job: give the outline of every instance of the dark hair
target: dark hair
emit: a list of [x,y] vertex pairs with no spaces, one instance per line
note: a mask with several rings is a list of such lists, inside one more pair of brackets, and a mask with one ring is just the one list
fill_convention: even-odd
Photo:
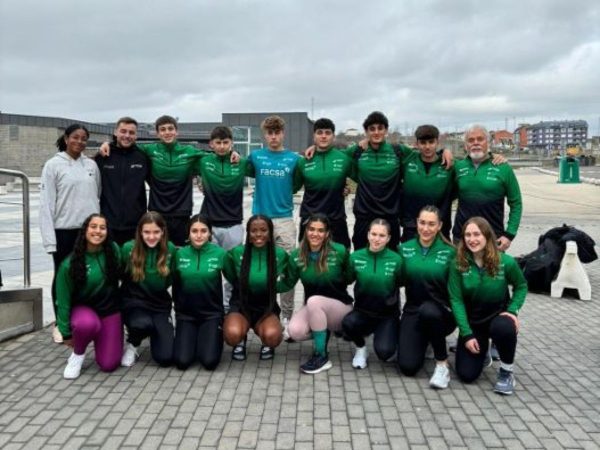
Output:
[[313,126],[313,131],[315,132],[318,130],[331,130],[334,134],[335,132],[335,125],[332,120],[331,120],[327,118],[321,118],[317,120],[316,120]]
[[209,239],[210,241],[212,238],[212,223],[210,219],[208,217],[201,214],[194,214],[190,219],[187,226],[187,233],[188,239],[193,224],[198,223],[205,224],[208,229],[211,236]]
[[78,130],[82,130],[86,133],[88,140],[90,135],[90,134],[87,128],[80,124],[75,123],[68,126],[65,130],[62,136],[59,137],[56,142],[56,146],[60,152],[64,152],[67,148],[66,139],[74,132]]
[[389,127],[389,123],[387,118],[382,112],[378,111],[374,111],[367,116],[363,123],[363,127],[365,131],[372,125],[378,124],[383,125],[387,130]]
[[154,224],[160,228],[163,234],[157,245],[158,249],[158,254],[155,263],[158,273],[163,277],[167,277],[170,272],[167,265],[168,247],[168,232],[167,225],[163,217],[158,212],[152,211],[147,211],[140,219],[137,226],[135,234],[134,243],[130,258],[127,265],[133,282],[140,282],[145,279],[146,253],[147,248],[142,235],[142,231],[145,224]]
[[[85,219],[80,229],[73,248],[73,251],[70,257],[70,268],[69,275],[74,282],[75,292],[83,289],[87,280],[86,254],[87,248],[86,232],[92,219],[97,218],[107,219],[101,214],[97,213],[93,213]],[[102,244],[102,250],[105,255],[105,267],[103,271],[107,281],[111,285],[116,288],[118,284],[119,274],[119,264],[113,248],[112,243],[107,237]]]
[[432,125],[420,125],[415,131],[415,137],[417,141],[420,141],[434,139],[439,139],[440,132],[438,128]]
[[391,228],[390,223],[386,220],[382,218],[375,218],[369,225],[368,230],[369,232],[374,225],[379,225],[383,226],[387,229],[388,235],[391,235]]
[[156,131],[158,131],[159,127],[163,125],[170,124],[174,125],[175,129],[179,128],[178,127],[177,120],[171,116],[167,115],[164,115],[155,120],[155,127]]
[[306,234],[309,226],[314,222],[321,222],[325,227],[327,235],[319,251],[319,257],[316,264],[318,273],[326,272],[328,270],[327,261],[330,251],[333,251],[331,244],[330,222],[327,216],[321,213],[317,213],[310,216],[304,223],[304,234],[300,243],[299,257],[303,264],[303,270],[306,270],[309,264],[309,255],[311,251],[309,243]]
[[272,311],[276,301],[276,280],[277,276],[276,269],[276,258],[274,232],[274,227],[271,219],[263,215],[258,214],[250,217],[246,226],[246,237],[243,256],[240,271],[240,299],[243,311],[248,303],[249,282],[249,278],[252,254],[254,246],[250,241],[250,229],[252,224],[259,220],[265,221],[267,225],[269,238],[266,244],[267,248],[267,283],[268,305],[264,313],[269,313]]
[[134,119],[128,116],[124,116],[119,119],[118,120],[116,124],[117,129],[119,125],[122,124],[132,124],[138,127],[138,122]]
[[230,128],[225,126],[218,126],[214,128],[213,129],[210,136],[210,140],[216,139],[220,139],[223,140],[228,139],[233,140],[232,132]]
[[464,237],[467,226],[474,223],[479,229],[486,240],[483,257],[483,267],[489,275],[493,277],[498,273],[500,262],[500,254],[497,248],[497,241],[495,233],[487,220],[481,217],[477,216],[469,219],[465,222],[462,228],[461,237],[457,250],[457,254],[456,258],[459,271],[466,272],[469,267],[469,262],[466,255],[471,254],[464,241]]
[[263,132],[270,131],[274,131],[276,132],[285,130],[285,122],[280,116],[274,115],[266,118],[262,121],[261,125],[261,129]]
[[[422,212],[426,212],[435,214],[440,225],[444,223],[443,222],[439,208],[433,205],[427,205],[422,207],[419,212],[417,216],[417,228],[418,226],[418,220]],[[441,226],[436,236],[440,238],[447,244],[453,246],[453,244],[443,235],[441,231]]]

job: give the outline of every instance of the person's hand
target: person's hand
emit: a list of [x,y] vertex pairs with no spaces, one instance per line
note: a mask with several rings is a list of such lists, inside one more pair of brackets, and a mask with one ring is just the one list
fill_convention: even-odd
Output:
[[480,352],[480,347],[478,342],[476,338],[472,338],[467,341],[464,344],[467,350],[474,354],[479,354]]
[[239,162],[241,157],[239,153],[236,151],[232,151],[230,158],[230,162],[233,164],[235,164]]
[[444,166],[447,170],[451,169],[454,163],[453,159],[453,153],[448,149],[443,149],[442,154],[442,166]]
[[304,153],[304,157],[308,160],[312,159],[316,150],[316,146],[315,145],[311,145],[306,149]]
[[501,236],[501,237],[497,239],[497,246],[500,251],[504,252],[509,248],[511,244],[511,240],[509,239],[505,236]]
[[72,338],[70,339],[63,339],[63,344],[68,347],[73,348],[73,345]]
[[364,138],[358,142],[358,147],[363,151],[368,149],[368,139]]
[[519,331],[519,321],[517,316],[509,312],[503,312],[498,315],[503,316],[505,316],[509,318],[513,321],[517,334]]
[[101,145],[98,153],[102,156],[104,157],[108,157],[110,154],[110,146],[108,142],[103,142]]
[[495,165],[499,165],[507,162],[508,161],[506,157],[504,155],[498,154],[492,154],[492,164]]

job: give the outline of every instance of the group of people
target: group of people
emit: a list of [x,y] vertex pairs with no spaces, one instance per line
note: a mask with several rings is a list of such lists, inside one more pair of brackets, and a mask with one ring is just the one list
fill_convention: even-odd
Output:
[[[335,126],[328,118],[314,122],[314,144],[302,156],[284,148],[285,124],[279,116],[269,116],[261,125],[267,145],[243,158],[233,150],[232,130],[219,125],[211,132],[211,152],[178,143],[176,119],[164,115],[155,122],[159,143],[136,144],[137,121],[126,117],[117,122],[113,142],[103,144],[94,162],[83,154],[89,134],[82,125],[73,124],[57,142],[59,152],[43,166],[40,218],[44,246],[56,263],[53,296],[57,320],[53,339],[74,347],[64,372],[65,379],[79,377],[88,344],[94,342],[96,361],[104,372],[135,364],[141,342],[149,336],[152,359],[162,366],[174,365],[183,371],[196,361],[212,371],[221,360],[224,342],[231,346],[233,360],[246,360],[246,338],[251,327],[261,341],[260,359],[272,359],[280,342],[313,339],[314,354],[299,368],[306,373],[318,373],[332,367],[327,348],[332,333],[356,344],[352,367],[367,368],[368,351],[365,339],[372,334],[375,353],[383,361],[395,358],[400,372],[411,377],[423,366],[427,346],[431,345],[436,363],[430,386],[442,389],[450,382],[446,336],[459,328],[455,372],[465,382],[475,381],[489,361],[490,338],[499,353],[500,365],[494,391],[510,395],[514,388],[513,365],[519,326],[518,313],[525,299],[528,285],[514,259],[504,253],[517,233],[522,210],[519,185],[509,164],[489,153],[489,135],[483,126],[474,126],[465,133],[466,158],[454,164],[451,151],[439,151],[439,130],[428,124],[416,129],[416,149],[387,142],[388,120],[381,112],[372,112],[363,122],[366,140],[345,148],[334,148]],[[354,231],[350,240],[344,204],[348,178],[356,182]],[[243,189],[245,176],[256,178],[251,216],[243,229]],[[201,176],[204,198],[200,213],[192,216],[192,177]],[[297,246],[293,193],[304,187]],[[294,287],[299,280],[304,288],[304,305],[294,312]],[[452,230],[451,203],[459,200]],[[404,285],[406,300],[401,312],[400,287]],[[504,200],[511,210],[504,227]],[[145,183],[151,187],[147,206]],[[354,282],[353,298],[346,290]],[[124,348],[123,322],[128,332]]]

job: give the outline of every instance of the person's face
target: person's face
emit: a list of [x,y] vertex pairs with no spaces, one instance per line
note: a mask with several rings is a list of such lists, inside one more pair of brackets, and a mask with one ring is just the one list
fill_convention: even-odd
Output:
[[431,139],[417,140],[416,145],[417,149],[420,151],[422,159],[426,161],[430,161],[435,159],[437,147],[438,147],[438,139]]
[[210,231],[207,225],[203,223],[199,222],[194,222],[190,228],[189,239],[193,247],[199,248],[203,245],[210,240]]
[[136,143],[137,135],[137,127],[135,124],[119,123],[115,131],[116,142],[118,147],[125,148],[129,148]]
[[417,231],[419,236],[419,240],[422,245],[429,246],[434,240],[438,232],[441,230],[442,224],[435,213],[426,211],[422,211],[417,220]]
[[266,130],[264,133],[264,138],[270,150],[279,150],[283,149],[284,134],[284,130]]
[[95,248],[100,246],[106,240],[107,236],[107,227],[106,220],[101,217],[95,217],[91,219],[86,230],[85,237],[89,247]]
[[268,226],[267,222],[261,219],[259,219],[252,222],[249,229],[249,233],[250,241],[254,246],[259,248],[264,246],[268,243],[269,239],[269,233]]
[[171,144],[177,139],[178,131],[175,125],[170,123],[166,123],[168,124],[163,124],[159,126],[157,130],[157,134],[162,143]]
[[379,146],[385,139],[387,135],[387,128],[382,124],[372,124],[367,127],[366,131],[366,135],[368,140],[371,145]]
[[214,150],[216,154],[220,156],[224,156],[228,155],[231,151],[232,147],[232,140],[228,138],[224,139],[216,138],[210,141],[210,147]]
[[370,227],[368,234],[369,249],[374,252],[380,251],[384,249],[390,240],[390,236],[387,229],[384,225],[375,224]]
[[330,148],[332,144],[334,139],[334,134],[332,130],[328,129],[317,129],[314,133],[314,142],[316,146],[320,149],[325,149]]
[[69,135],[65,137],[66,149],[67,153],[71,155],[79,155],[85,150],[88,139],[87,133],[82,129],[78,129],[74,131]]
[[486,245],[487,241],[486,239],[477,225],[471,222],[465,229],[464,235],[463,239],[466,246],[473,254],[481,253],[484,249]]
[[485,134],[482,130],[476,129],[469,133],[466,139],[465,146],[468,154],[472,160],[476,161],[480,161],[484,159],[487,155],[488,151],[488,142]]
[[319,221],[313,221],[308,224],[306,228],[305,233],[307,239],[310,247],[312,251],[320,250],[328,234],[325,224]]
[[143,241],[148,248],[155,248],[160,241],[163,235],[163,230],[155,223],[147,223],[142,226],[141,235]]

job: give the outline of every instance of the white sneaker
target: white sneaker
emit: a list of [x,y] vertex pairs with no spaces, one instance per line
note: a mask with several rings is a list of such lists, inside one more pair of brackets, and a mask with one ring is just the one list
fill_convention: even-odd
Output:
[[139,355],[138,348],[130,343],[128,343],[122,356],[121,361],[121,366],[126,367],[130,367],[134,365]]
[[77,379],[80,375],[82,366],[85,358],[85,354],[79,355],[72,353],[69,357],[63,375],[65,379]]
[[55,343],[60,344],[64,342],[63,337],[60,332],[57,326],[55,324],[53,327],[52,334],[52,338]]
[[445,389],[448,387],[450,380],[450,371],[448,366],[443,364],[436,364],[434,372],[431,378],[429,383],[432,388],[441,389]]
[[281,322],[282,323],[283,331],[283,340],[286,341],[286,342],[291,340],[291,338],[289,334],[289,319],[287,318],[283,318]]
[[352,365],[354,368],[365,369],[367,366],[368,349],[366,345],[362,347],[356,347],[355,354],[352,361]]

